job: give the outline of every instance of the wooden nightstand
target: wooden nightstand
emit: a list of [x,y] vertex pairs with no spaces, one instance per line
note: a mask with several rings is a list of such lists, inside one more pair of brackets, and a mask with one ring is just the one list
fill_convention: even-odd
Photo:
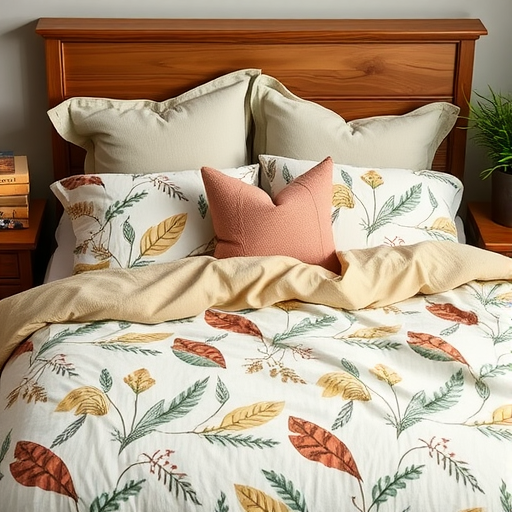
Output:
[[46,201],[41,199],[35,199],[30,202],[29,219],[29,227],[25,229],[7,230],[0,230],[0,299],[30,288],[34,285],[33,268],[33,252],[37,248]]
[[479,247],[503,254],[512,258],[512,229],[495,223],[491,219],[491,207],[489,203],[481,202],[473,202],[468,204],[467,219],[466,225],[468,232],[468,241]]

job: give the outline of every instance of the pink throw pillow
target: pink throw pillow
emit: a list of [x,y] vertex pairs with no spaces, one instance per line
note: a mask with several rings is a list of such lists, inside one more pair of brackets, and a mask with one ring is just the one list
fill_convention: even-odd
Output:
[[340,264],[335,251],[331,221],[332,187],[333,160],[329,157],[304,174],[296,178],[275,197],[274,202],[266,192],[255,186],[249,185],[211,168],[203,167],[201,171],[210,209],[214,230],[218,240],[214,254],[218,259],[239,256],[258,256],[281,255],[293,257],[306,263],[319,265],[338,274],[340,273]]

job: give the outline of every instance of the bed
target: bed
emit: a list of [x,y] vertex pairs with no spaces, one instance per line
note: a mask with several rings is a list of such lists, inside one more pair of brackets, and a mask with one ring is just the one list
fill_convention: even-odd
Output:
[[64,214],[57,230],[58,247],[43,285],[0,301],[0,511],[154,511],[449,512],[512,511],[512,259],[461,243],[457,214],[462,199],[466,130],[475,45],[486,28],[476,19],[388,20],[186,20],[46,18],[38,21],[37,31],[45,41],[55,180],[51,187]]

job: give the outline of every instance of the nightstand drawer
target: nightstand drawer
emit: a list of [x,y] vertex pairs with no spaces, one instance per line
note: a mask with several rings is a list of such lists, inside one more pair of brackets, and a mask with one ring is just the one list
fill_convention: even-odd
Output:
[[33,261],[38,244],[46,201],[41,199],[33,199],[30,204],[30,214],[29,227],[24,229],[6,229],[0,230],[0,299],[1,299],[28,289],[34,286],[33,269]]
[[7,279],[7,280],[18,279],[20,278],[20,265],[18,256],[18,252],[0,252],[0,282]]

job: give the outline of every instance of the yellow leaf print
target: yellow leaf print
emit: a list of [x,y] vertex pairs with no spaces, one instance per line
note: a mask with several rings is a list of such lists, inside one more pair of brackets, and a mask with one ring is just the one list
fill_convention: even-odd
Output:
[[139,394],[147,390],[153,386],[156,382],[150,375],[148,369],[142,368],[135,371],[124,377],[124,382],[135,392],[133,393]]
[[268,422],[276,417],[282,412],[285,402],[260,402],[247,406],[238,408],[227,414],[223,419],[220,426],[211,428],[207,428],[202,432],[209,432],[217,430],[243,430],[259,426]]
[[106,415],[108,412],[108,401],[104,393],[95,387],[85,386],[76,389],[68,393],[64,399],[56,406],[56,412],[67,412],[76,408],[75,415],[90,414],[98,416]]
[[73,269],[73,274],[79,274],[85,272],[104,269],[109,268],[110,264],[110,259],[107,259],[95,264],[85,264],[87,263],[76,264]]
[[435,220],[430,229],[433,230],[442,231],[446,233],[450,234],[457,237],[457,232],[455,223],[451,219],[444,217],[440,217]]
[[173,335],[173,333],[127,333],[111,340],[112,341],[124,343],[148,343],[160,341],[165,339]]
[[510,292],[504,293],[496,296],[496,300],[501,302],[508,303],[512,303],[512,291]]
[[370,369],[370,372],[376,376],[380,380],[387,382],[391,386],[392,386],[400,382],[402,379],[397,373],[385,365],[381,364],[377,364],[373,369]]
[[368,339],[381,338],[391,334],[394,334],[400,331],[402,325],[396,325],[392,326],[381,326],[377,327],[367,328],[360,329],[348,335],[348,338],[357,338]]
[[459,511],[462,512],[486,512],[486,509],[484,508],[479,507],[477,508],[466,509]]
[[347,186],[343,184],[336,184],[333,186],[333,190],[332,205],[336,208],[354,208],[355,204],[352,190]]
[[384,183],[382,176],[376,171],[374,170],[370,170],[361,176],[361,179],[366,183],[372,188],[375,189],[380,186]]
[[285,504],[274,499],[262,491],[251,487],[235,484],[235,489],[237,497],[244,511],[249,512],[288,512],[289,510]]
[[282,309],[282,310],[287,312],[300,309],[304,304],[303,302],[296,300],[287,300],[289,301],[285,301],[279,302],[274,304],[275,307]]
[[140,250],[141,256],[155,256],[161,254],[166,251],[177,242],[184,230],[187,218],[187,213],[175,215],[164,220],[157,225],[149,228],[142,237],[140,243]]
[[325,397],[333,397],[339,395],[346,400],[352,400],[367,401],[371,400],[371,396],[368,390],[364,384],[351,374],[341,371],[343,372],[334,372],[323,375],[316,384],[325,388],[322,394]]
[[505,425],[512,425],[512,405],[508,404],[497,409],[493,412],[492,419],[492,424]]

